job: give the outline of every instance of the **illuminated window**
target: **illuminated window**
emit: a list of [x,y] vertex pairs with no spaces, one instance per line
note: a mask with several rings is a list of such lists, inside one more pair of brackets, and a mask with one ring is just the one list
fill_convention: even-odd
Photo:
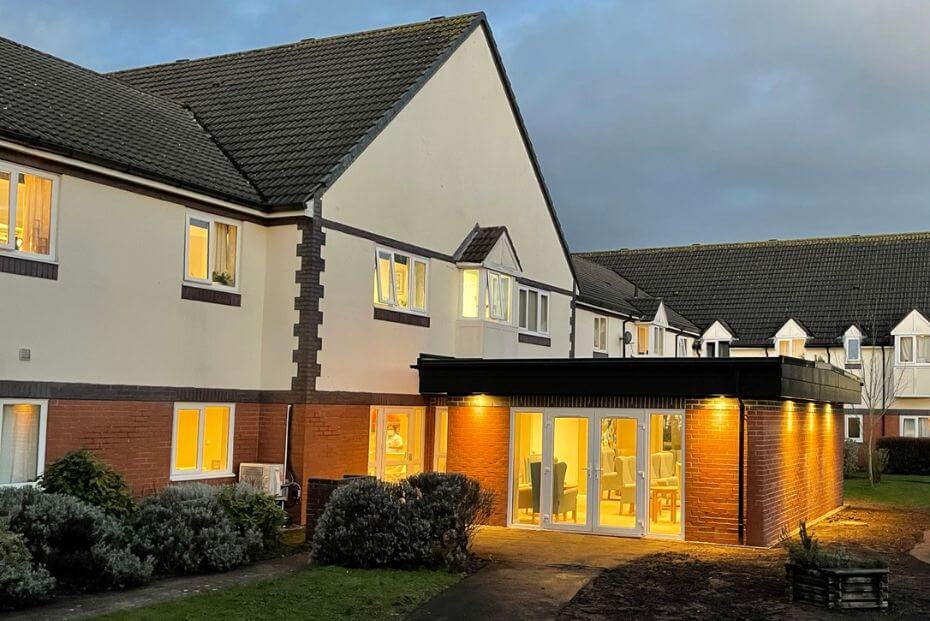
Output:
[[368,474],[393,482],[423,471],[424,423],[425,408],[412,407],[372,407],[370,411]]
[[487,297],[486,312],[487,318],[505,322],[510,322],[511,293],[512,289],[512,277],[507,275],[501,274],[496,272],[488,271],[487,276]]
[[477,318],[478,314],[480,290],[480,272],[476,269],[467,269],[462,271],[462,316],[466,318]]
[[374,293],[373,300],[375,304],[406,311],[425,312],[427,307],[428,293],[427,285],[428,279],[427,260],[399,252],[378,248],[375,253],[374,276]]
[[227,404],[176,404],[174,412],[171,480],[205,478],[232,475],[232,445],[234,421],[234,406]]
[[648,355],[649,351],[649,325],[637,325],[637,355]]
[[805,354],[805,339],[778,339],[776,342],[776,349],[779,356],[793,357],[803,359]]
[[447,407],[437,407],[435,413],[434,434],[435,432],[434,445],[434,464],[433,469],[437,472],[446,472],[447,468],[448,434],[448,422],[449,420]]
[[186,248],[185,263],[185,280],[218,287],[237,288],[238,280],[240,245],[240,224],[205,214],[187,214],[185,244]]
[[56,185],[51,176],[22,167],[0,163],[0,249],[43,258],[54,258],[54,228],[53,221]]
[[603,353],[607,352],[607,317],[594,317],[594,350]]
[[518,287],[518,325],[521,330],[532,333],[549,334],[549,294],[539,290],[526,287]]
[[45,459],[45,437],[47,402],[34,400],[10,399],[0,399],[0,486],[32,484],[42,473]]
[[845,417],[845,437],[847,440],[851,440],[862,443],[863,439],[863,419],[862,415],[856,414],[847,414]]

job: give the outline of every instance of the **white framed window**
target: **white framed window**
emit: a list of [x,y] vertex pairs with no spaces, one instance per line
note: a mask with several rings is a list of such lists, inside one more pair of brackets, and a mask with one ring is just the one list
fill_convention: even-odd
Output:
[[653,328],[654,356],[664,356],[664,330],[662,327],[654,326]]
[[798,358],[803,359],[805,354],[805,339],[801,338],[795,338],[793,339],[778,339],[776,342],[776,347],[777,355],[782,356]]
[[390,482],[395,482],[414,474],[422,472],[424,468],[425,408],[419,407],[390,407],[372,406],[370,410],[368,468],[368,474]]
[[191,283],[235,291],[239,286],[242,223],[210,214],[188,213],[186,217],[185,244],[184,280]]
[[512,276],[492,271],[487,271],[486,304],[486,318],[506,323],[510,323],[512,300],[513,280]]
[[59,176],[7,162],[0,162],[0,251],[22,257],[50,261],[56,260],[56,230]]
[[930,364],[930,335],[905,335],[896,337],[896,362],[901,365],[922,364]]
[[375,253],[374,274],[374,301],[375,305],[391,307],[396,310],[425,314],[428,306],[428,259],[384,248],[377,248]]
[[447,472],[448,435],[448,430],[449,420],[447,407],[435,407],[434,432],[433,463],[433,470],[436,472]]
[[594,351],[602,353],[607,353],[608,348],[607,339],[607,318],[605,317],[598,316],[594,318]]
[[521,286],[518,289],[518,327],[525,332],[547,335],[549,331],[549,293],[537,289]]
[[900,436],[905,437],[926,438],[930,437],[930,416],[900,416]]
[[688,338],[681,336],[676,336],[676,356],[680,358],[684,358],[689,356],[688,347]]
[[851,363],[861,362],[861,338],[858,336],[853,336],[851,335],[846,337],[844,345],[846,360],[846,362],[853,362]]
[[845,414],[845,439],[862,443],[863,439],[863,416],[860,414]]
[[47,400],[17,399],[0,398],[0,487],[13,486],[32,485],[44,471],[46,438],[47,410],[48,404]]
[[175,403],[172,430],[171,467],[170,479],[174,481],[226,477],[233,476],[233,447],[235,416],[235,404],[203,403]]
[[729,341],[721,340],[719,341],[706,341],[704,344],[705,356],[709,358],[726,358],[730,357],[730,345]]
[[649,344],[650,326],[644,324],[642,325],[637,325],[637,355],[649,355]]

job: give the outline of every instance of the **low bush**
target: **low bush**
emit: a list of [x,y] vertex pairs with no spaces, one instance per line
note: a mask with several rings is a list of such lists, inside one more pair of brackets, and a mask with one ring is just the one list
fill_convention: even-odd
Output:
[[798,540],[793,539],[786,530],[782,531],[780,542],[782,546],[788,553],[790,563],[809,569],[869,568],[887,568],[887,561],[878,557],[850,556],[846,550],[841,548],[829,549],[821,548],[813,532],[808,530],[805,521],[801,521]]
[[247,536],[250,532],[257,532],[261,537],[265,553],[276,551],[280,546],[280,529],[286,523],[287,514],[271,496],[246,484],[240,484],[224,486],[217,492],[217,500],[242,535]]
[[316,562],[353,567],[444,567],[450,569],[461,569],[466,562],[470,542],[475,526],[490,515],[492,504],[491,495],[481,490],[477,482],[456,474],[428,473],[414,476],[398,483],[387,483],[371,479],[360,479],[335,489],[316,527],[312,543],[312,555]]
[[105,512],[121,519],[125,519],[132,513],[134,504],[128,488],[122,476],[87,450],[79,450],[67,454],[49,465],[40,479],[41,486],[46,492],[71,495],[99,508]]
[[861,443],[857,442],[854,440],[846,440],[844,446],[844,459],[843,466],[844,476],[847,477],[861,470],[859,462]]
[[21,536],[10,531],[5,520],[0,520],[0,610],[10,610],[41,602],[51,598],[55,587],[55,581],[44,567],[33,567],[32,558]]
[[260,556],[263,548],[261,535],[257,530],[247,528],[240,531],[219,502],[217,488],[201,484],[168,486],[158,494],[145,498],[139,502],[132,524],[136,535],[135,550],[140,556],[154,558],[156,572],[163,574],[186,574],[211,571],[227,571]]
[[72,496],[48,493],[28,487],[0,490],[0,517],[8,520],[10,530],[21,535],[35,562],[44,566],[60,585],[72,590],[118,589],[142,584],[151,577],[152,563],[137,556],[130,549],[128,532],[120,521],[99,509]]
[[888,451],[888,462],[886,472],[895,474],[930,475],[930,438],[890,437],[878,438],[876,443],[877,447]]

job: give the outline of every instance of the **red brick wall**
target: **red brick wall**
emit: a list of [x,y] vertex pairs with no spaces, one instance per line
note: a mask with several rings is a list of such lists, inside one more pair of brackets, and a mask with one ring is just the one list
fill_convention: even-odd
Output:
[[738,543],[738,438],[739,414],[738,402],[732,399],[713,399],[688,404],[685,415],[685,536],[686,540],[732,544]]
[[497,406],[485,407],[449,405],[448,453],[448,471],[461,473],[478,480],[481,485],[495,494],[495,509],[489,524],[502,526],[506,524],[508,489],[510,414],[509,407]]
[[747,519],[746,542],[752,545],[769,545],[777,541],[783,528],[796,529],[800,520],[813,520],[840,506],[843,500],[843,409],[822,404],[763,402],[747,402]]

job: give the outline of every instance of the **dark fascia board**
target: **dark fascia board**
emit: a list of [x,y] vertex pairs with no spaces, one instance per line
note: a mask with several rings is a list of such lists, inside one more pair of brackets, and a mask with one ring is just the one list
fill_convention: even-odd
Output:
[[780,357],[764,358],[737,358],[583,359],[579,358],[482,360],[478,359],[442,359],[422,355],[415,366],[419,372],[421,393],[457,395],[486,394],[503,396],[530,395],[657,396],[703,398],[720,396],[759,399],[791,399],[855,404],[859,403],[861,386],[857,377],[838,369],[810,362]]

